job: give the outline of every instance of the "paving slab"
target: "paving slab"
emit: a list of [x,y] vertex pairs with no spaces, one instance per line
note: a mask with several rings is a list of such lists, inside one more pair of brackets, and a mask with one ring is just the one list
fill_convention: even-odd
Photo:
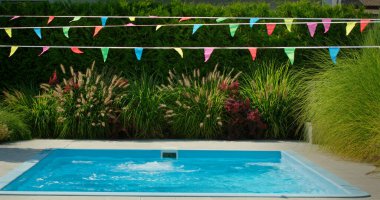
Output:
[[[359,199],[372,200],[380,200],[380,174],[366,175],[366,173],[371,171],[376,168],[371,164],[353,162],[344,160],[336,156],[321,150],[316,145],[312,145],[304,142],[292,141],[219,141],[175,140],[147,140],[125,141],[110,141],[88,140],[45,140],[37,139],[33,140],[16,142],[12,143],[0,144],[0,176],[4,175],[44,149],[49,148],[64,148],[87,149],[180,149],[227,150],[289,150],[295,152],[325,169],[331,172],[355,186],[371,194],[371,197]],[[75,200],[85,200],[89,199],[102,200],[117,200],[121,199],[130,200],[151,200],[156,199],[161,200],[172,200],[176,199],[185,200],[191,200],[195,199],[206,200],[214,200],[218,199],[233,200],[242,200],[255,199],[276,200],[285,198],[257,198],[245,197],[241,198],[199,197],[130,197],[108,196],[42,196],[0,195],[0,200],[20,200],[24,199],[29,200],[62,200],[66,199]],[[319,199],[332,200],[335,198],[308,198],[314,200]],[[286,198],[289,199],[302,199],[300,198]],[[342,200],[342,198],[337,198],[337,200]]]

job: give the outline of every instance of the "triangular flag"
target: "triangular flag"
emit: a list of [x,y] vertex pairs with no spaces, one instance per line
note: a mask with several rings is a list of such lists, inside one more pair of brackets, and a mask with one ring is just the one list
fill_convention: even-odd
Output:
[[70,23],[76,21],[80,20],[82,18],[80,17],[74,17],[73,20],[70,21]]
[[235,34],[237,29],[238,29],[239,25],[237,24],[231,24],[229,25],[230,31],[230,33],[233,38]]
[[266,23],[267,33],[269,36],[272,35],[273,32],[276,26],[276,24],[274,23],[268,23],[267,25]]
[[11,48],[9,56],[10,57],[15,53],[18,48],[18,46],[11,46]]
[[134,51],[135,49],[135,54],[138,60],[141,60],[142,55],[143,51],[143,48],[135,48]]
[[50,47],[46,46],[45,46],[43,47],[42,48],[42,52],[37,56],[40,56],[46,52]]
[[329,48],[329,50],[330,56],[334,64],[338,63],[336,62],[337,56],[339,52],[340,48],[338,47],[333,47]]
[[10,28],[6,28],[4,29],[6,33],[9,37],[10,38],[12,38],[12,29]]
[[49,24],[54,20],[55,16],[49,16],[47,23],[48,24]]
[[72,52],[76,53],[77,54],[82,54],[85,52],[81,51],[78,47],[71,47]]
[[69,33],[70,27],[63,27],[63,32],[66,37],[69,38]]
[[255,23],[259,21],[259,18],[250,18],[250,23],[249,21],[250,25],[250,28],[252,28]]
[[20,16],[13,16],[10,20],[10,21],[14,20],[18,18],[20,18]]
[[355,26],[356,24],[356,22],[347,22],[346,31],[346,36],[348,36]]
[[294,19],[284,19],[285,24],[289,32],[291,32],[291,30],[292,24]]
[[284,50],[290,61],[293,66],[295,53],[295,48],[285,48]]
[[194,24],[192,34],[193,34],[202,26],[204,25],[200,24]]
[[174,48],[174,50],[178,52],[178,53],[181,57],[182,59],[183,57],[183,52],[181,48]]
[[189,20],[192,18],[190,17],[183,17],[178,21],[180,22],[184,21]]
[[209,59],[214,49],[215,48],[206,48],[204,49],[204,53],[205,61],[203,62],[207,62]]
[[101,16],[101,20],[102,26],[105,26],[107,21],[108,17],[103,16],[102,18]]
[[324,33],[327,33],[329,31],[331,19],[329,18],[324,18],[326,19],[322,19],[322,22],[325,30]]
[[136,18],[134,17],[129,17],[130,22],[131,21],[135,21]]
[[104,26],[96,26],[94,32],[93,37],[95,37],[103,27]]
[[228,19],[227,17],[220,17],[222,18],[218,18],[217,17],[216,22],[219,22],[217,23],[224,21]]
[[41,28],[34,28],[34,31],[39,38],[42,39]]
[[156,31],[162,27],[162,25],[157,25],[156,27]]
[[315,32],[318,24],[314,22],[308,22],[307,24],[309,32],[311,37],[314,37]]
[[109,48],[107,47],[103,47],[105,48],[101,48],[101,50],[104,62],[106,62],[108,56]]
[[253,61],[256,59],[257,49],[258,48],[250,48],[248,49],[251,55]]
[[365,28],[371,21],[372,20],[367,19],[364,19],[360,20],[360,31],[363,32]]

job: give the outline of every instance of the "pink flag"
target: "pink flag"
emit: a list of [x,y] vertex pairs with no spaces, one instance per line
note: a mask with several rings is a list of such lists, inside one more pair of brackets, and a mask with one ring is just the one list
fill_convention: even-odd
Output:
[[54,20],[55,16],[49,16],[47,24],[49,24]]
[[367,19],[364,19],[360,20],[360,31],[363,32],[365,28],[370,22],[372,20]]
[[258,48],[250,48],[248,49],[252,57],[253,62],[256,58],[257,50],[257,49]]
[[129,23],[124,26],[136,26],[136,25],[132,23]]
[[309,22],[311,23],[307,23],[308,29],[311,36],[312,37],[314,37],[315,32],[318,24],[314,22]]
[[37,56],[40,56],[46,52],[50,47],[46,46],[45,46],[43,47],[42,48],[42,52]]
[[215,48],[205,48],[204,51],[205,61],[203,62],[207,62],[209,59],[214,49]]
[[329,31],[331,19],[329,18],[324,18],[326,19],[322,19],[322,22],[324,26],[325,31],[323,32],[326,33]]
[[18,18],[20,18],[20,16],[13,16],[10,20],[10,21],[14,20]]
[[77,54],[82,54],[85,52],[81,51],[78,47],[71,47],[72,52],[76,53]]
[[190,20],[192,18],[190,17],[184,17],[180,19],[179,22],[186,21],[186,20]]
[[95,37],[103,27],[101,26],[96,26],[94,32],[93,37]]
[[274,23],[268,23],[267,25],[266,23],[267,33],[269,36],[273,33],[273,32],[276,26],[276,24]]

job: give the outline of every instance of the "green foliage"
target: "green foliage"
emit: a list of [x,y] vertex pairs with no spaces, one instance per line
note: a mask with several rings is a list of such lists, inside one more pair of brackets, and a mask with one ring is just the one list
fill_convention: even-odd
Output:
[[[59,84],[53,84],[56,82],[54,74],[48,84],[42,84],[41,87],[46,93],[42,94],[56,102],[56,114],[57,116],[56,125],[59,132],[59,137],[64,138],[84,138],[88,139],[113,137],[112,133],[109,129],[118,117],[120,110],[116,103],[121,100],[121,94],[128,85],[128,83],[124,78],[116,76],[109,76],[106,74],[99,74],[94,71],[94,62],[91,68],[88,68],[85,73],[80,72],[74,72],[74,68],[70,67],[70,73],[68,78],[63,78],[63,82]],[[66,69],[62,66],[62,73],[66,74]]]
[[297,78],[297,74],[291,71],[288,65],[277,66],[274,62],[268,62],[257,65],[257,70],[243,75],[244,82],[243,82],[241,90],[244,96],[250,99],[254,107],[258,108],[264,120],[269,126],[266,137],[279,139],[294,138],[298,124],[297,119],[298,107],[297,103],[301,98],[301,93],[298,91],[301,83]]
[[28,126],[24,123],[23,118],[18,115],[14,113],[9,112],[2,110],[0,110],[0,126],[1,124],[0,131],[0,141],[8,140],[12,141],[19,140],[31,139],[31,133]]
[[[356,159],[370,161],[379,162],[380,148],[380,85],[380,49],[363,49],[356,52],[351,52],[348,54],[343,51],[339,54],[337,65],[328,64],[332,62],[326,60],[328,55],[320,55],[327,57],[319,58],[319,65],[321,69],[313,74],[307,88],[309,92],[303,106],[304,112],[304,118],[312,123],[313,129],[313,141],[318,144],[322,144],[327,148],[343,156]],[[367,35],[363,45],[380,45],[379,26]]]
[[4,92],[5,99],[4,101],[6,109],[16,113],[24,118],[26,122],[30,125],[33,131],[32,134],[33,137],[42,138],[53,138],[57,137],[57,132],[55,127],[55,123],[57,118],[56,113],[56,101],[44,95],[35,95],[27,90],[23,90],[19,91],[17,90],[13,90],[9,92]]
[[159,88],[165,100],[165,104],[160,105],[160,107],[165,113],[165,118],[168,122],[172,131],[173,137],[198,138],[213,139],[222,137],[223,135],[222,127],[225,120],[223,115],[224,111],[224,103],[227,97],[226,93],[219,89],[219,85],[224,82],[229,84],[236,79],[239,74],[234,77],[231,77],[232,70],[230,73],[222,73],[218,71],[216,66],[214,70],[206,76],[201,76],[199,69],[193,71],[193,75],[191,76],[183,74],[179,75],[174,71],[174,73],[169,70],[168,85],[161,85]]
[[[256,25],[252,29],[248,26],[240,26],[234,38],[230,36],[228,26],[205,26],[198,30],[196,34],[192,35],[192,27],[163,27],[156,32],[154,27],[133,27],[109,28],[101,30],[97,36],[92,38],[93,28],[70,29],[69,39],[64,36],[61,29],[42,29],[42,41],[38,38],[32,29],[14,30],[12,39],[8,38],[4,32],[0,34],[0,38],[3,44],[58,45],[77,46],[81,45],[98,46],[292,46],[321,45],[356,44],[356,38],[361,36],[357,27],[348,37],[344,36],[345,24],[333,24],[328,34],[323,34],[323,26],[319,26],[314,38],[310,37],[306,25],[293,25],[293,32],[288,32],[284,25],[278,25],[272,36],[267,36],[265,25]],[[132,50],[117,50],[111,49],[107,62],[103,63],[100,49],[86,49],[83,55],[74,54],[68,49],[51,49],[40,57],[37,56],[42,49],[21,48],[9,59],[9,50],[0,51],[0,57],[2,61],[0,65],[0,87],[31,83],[38,84],[47,80],[53,70],[59,68],[59,63],[68,66],[75,65],[77,70],[85,70],[92,60],[96,60],[100,69],[113,67],[118,72],[130,74],[141,74],[143,69],[149,74],[157,73],[159,80],[165,77],[168,70],[174,68],[177,72],[182,73],[199,67],[203,73],[211,71],[218,62],[221,70],[232,66],[239,71],[244,71],[253,66],[248,50],[216,50],[208,62],[203,63],[203,51],[184,50],[184,59],[180,59],[177,53],[173,50],[144,50],[142,61],[137,61]],[[357,10],[348,6],[336,7],[322,6],[306,1],[282,4],[276,9],[271,9],[269,5],[262,3],[234,3],[226,5],[196,4],[183,3],[176,1],[165,3],[151,0],[133,1],[121,0],[117,1],[100,1],[91,3],[43,2],[23,2],[13,3],[1,2],[0,11],[3,15],[98,15],[102,16],[119,15],[195,16],[252,16],[287,17],[367,17],[362,10]],[[47,19],[41,18],[21,18],[10,21],[6,18],[2,18],[0,26],[46,26]],[[281,62],[287,60],[285,54],[278,50],[264,50],[258,52],[257,60],[266,60],[275,56]],[[137,19],[136,24],[178,23],[177,19]],[[101,20],[97,18],[84,18],[69,25],[99,25]],[[296,57],[296,65],[302,65],[304,58],[311,54],[303,50]],[[71,19],[57,18],[49,25],[68,25]],[[109,19],[107,24],[124,24],[129,23],[129,19]],[[214,20],[193,20],[185,23],[210,23]],[[243,20],[226,20],[226,22],[248,22]]]
[[162,94],[158,92],[156,85],[155,86],[156,81],[147,74],[143,74],[140,78],[137,78],[131,82],[127,93],[123,94],[125,95],[121,103],[122,107],[121,120],[124,126],[128,131],[132,131],[134,133],[132,137],[137,138],[160,138],[164,137],[165,131],[165,121],[162,113],[158,108],[162,101]]
[[5,124],[0,123],[0,142],[3,142],[8,140],[10,136],[10,135],[7,125]]

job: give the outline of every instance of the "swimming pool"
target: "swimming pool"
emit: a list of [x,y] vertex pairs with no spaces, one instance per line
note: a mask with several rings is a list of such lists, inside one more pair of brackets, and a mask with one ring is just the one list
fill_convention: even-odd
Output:
[[364,197],[369,195],[339,178],[307,161],[292,152],[282,151],[236,151],[202,150],[104,150],[94,149],[90,150],[72,149],[50,149],[38,154],[36,158],[27,162],[4,177],[0,178],[0,194],[55,195],[118,195],[141,196],[241,196],[296,197]]

